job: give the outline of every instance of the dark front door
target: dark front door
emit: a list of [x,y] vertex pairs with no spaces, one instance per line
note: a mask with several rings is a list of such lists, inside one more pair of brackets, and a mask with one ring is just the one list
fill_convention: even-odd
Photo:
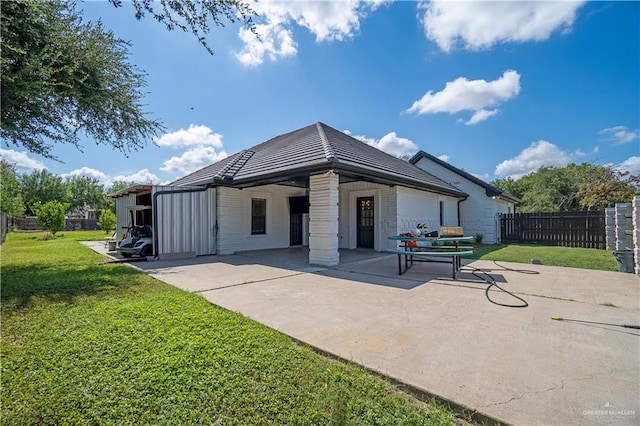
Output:
[[290,227],[290,246],[303,245],[303,215],[309,213],[309,196],[298,196],[296,197],[289,197]]
[[302,235],[303,233],[303,215],[299,213],[290,214],[290,246],[302,245],[303,241]]
[[357,199],[357,207],[358,211],[357,220],[357,248],[374,248],[374,197],[361,197]]

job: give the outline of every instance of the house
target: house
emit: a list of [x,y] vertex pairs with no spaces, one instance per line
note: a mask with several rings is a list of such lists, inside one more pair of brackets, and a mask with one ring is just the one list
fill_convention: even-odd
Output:
[[138,210],[136,222],[143,219],[154,228],[154,253],[161,258],[216,254],[228,254],[249,250],[308,246],[310,264],[334,265],[339,263],[339,249],[365,248],[380,251],[397,245],[387,237],[414,230],[419,222],[427,225],[427,230],[435,230],[442,226],[457,226],[460,220],[459,205],[468,196],[465,192],[414,165],[387,154],[325,124],[319,122],[271,139],[235,154],[183,177],[166,186],[140,185],[111,194],[116,200],[119,237],[131,220],[127,207],[134,205],[151,205],[151,210]]
[[468,235],[483,235],[483,243],[496,244],[499,240],[498,213],[514,213],[516,204],[521,203],[519,199],[480,179],[424,151],[420,151],[408,161],[469,195],[465,200],[461,200],[459,208],[460,218],[460,224]]

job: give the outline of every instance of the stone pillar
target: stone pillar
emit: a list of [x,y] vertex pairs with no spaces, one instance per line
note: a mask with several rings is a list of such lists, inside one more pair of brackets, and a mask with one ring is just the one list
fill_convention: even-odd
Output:
[[616,237],[615,246],[615,250],[623,250],[627,249],[627,241],[626,232],[627,228],[626,219],[626,211],[630,203],[617,203],[615,207],[615,221],[616,225],[615,229]]
[[605,210],[606,249],[610,251],[614,250],[616,246],[615,242],[616,239],[615,207],[606,207]]
[[309,263],[318,265],[331,266],[339,264],[338,216],[339,212],[338,206],[339,194],[338,190],[339,176],[332,171],[323,174],[310,176],[309,183],[310,190],[309,195]]

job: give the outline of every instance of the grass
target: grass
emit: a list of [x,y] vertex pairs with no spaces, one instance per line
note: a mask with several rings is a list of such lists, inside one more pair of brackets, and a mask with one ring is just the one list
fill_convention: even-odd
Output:
[[160,282],[126,265],[98,264],[105,259],[77,241],[105,239],[102,232],[67,232],[50,240],[42,240],[42,233],[13,233],[9,234],[2,248],[1,411],[3,425],[57,424],[438,424],[465,423],[453,411],[435,402],[423,403],[387,381],[357,366],[320,355],[284,335],[237,314],[214,307],[200,296],[187,293]]
[[605,250],[567,247],[541,246],[514,244],[507,245],[475,245],[473,258],[487,260],[504,261],[522,263],[530,263],[532,259],[536,259],[540,261],[542,265],[569,267],[588,269],[610,271],[616,271],[616,262],[610,251]]

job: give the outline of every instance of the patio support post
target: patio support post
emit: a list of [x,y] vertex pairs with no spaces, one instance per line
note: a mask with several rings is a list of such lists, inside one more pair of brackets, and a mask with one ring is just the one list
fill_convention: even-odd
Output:
[[331,266],[339,264],[338,215],[338,205],[339,199],[338,194],[339,176],[332,171],[323,174],[310,176],[309,183],[309,263],[318,265]]

